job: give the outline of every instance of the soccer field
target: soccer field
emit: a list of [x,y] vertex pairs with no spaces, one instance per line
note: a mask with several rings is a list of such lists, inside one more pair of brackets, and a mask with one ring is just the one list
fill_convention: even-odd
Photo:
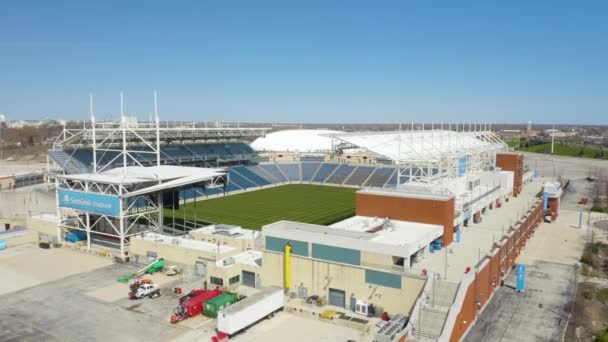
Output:
[[[252,229],[259,229],[264,225],[281,220],[286,220],[325,225],[353,216],[355,211],[355,193],[358,189],[352,188],[302,184],[291,184],[201,201],[196,202],[196,222],[221,223],[232,224]],[[187,203],[174,212],[176,219],[181,219],[185,216],[187,220],[194,221],[195,215],[195,207],[193,203]],[[167,211],[169,220],[172,212]]]

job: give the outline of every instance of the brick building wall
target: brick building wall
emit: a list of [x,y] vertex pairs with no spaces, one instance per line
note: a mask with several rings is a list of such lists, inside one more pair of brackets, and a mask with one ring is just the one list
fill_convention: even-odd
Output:
[[[471,326],[474,321],[481,310],[489,301],[495,289],[500,285],[500,281],[504,278],[515,263],[516,259],[525,245],[527,239],[529,239],[542,220],[542,202],[539,201],[532,207],[527,216],[523,218],[506,234],[504,239],[499,242],[495,243],[493,250],[479,263],[479,271],[472,270],[474,279],[467,288],[463,303],[457,316],[449,338],[450,342],[459,342]],[[511,243],[513,247],[509,249]]]
[[514,172],[513,189],[513,196],[517,197],[516,196],[520,194],[522,189],[523,183],[523,176],[524,158],[523,154],[507,153],[497,153],[496,156],[496,166],[506,171],[510,171]]
[[447,199],[432,199],[412,197],[404,197],[401,195],[383,195],[372,193],[364,193],[358,192],[356,195],[356,215],[384,218],[422,223],[442,225],[444,228],[443,241],[443,245],[446,246],[453,242],[454,197]]

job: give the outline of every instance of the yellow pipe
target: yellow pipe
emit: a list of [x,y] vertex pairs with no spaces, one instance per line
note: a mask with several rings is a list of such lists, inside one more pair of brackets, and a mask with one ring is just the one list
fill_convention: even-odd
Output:
[[291,279],[290,258],[291,251],[292,247],[288,242],[285,246],[284,251],[284,285],[285,289],[289,289],[290,287]]

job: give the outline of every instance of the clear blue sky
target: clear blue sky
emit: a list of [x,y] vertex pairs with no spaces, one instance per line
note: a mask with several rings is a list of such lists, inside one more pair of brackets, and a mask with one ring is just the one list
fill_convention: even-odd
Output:
[[119,91],[124,91],[126,112],[146,119],[153,107],[152,92],[158,90],[161,120],[205,120],[307,122],[489,121],[493,122],[608,123],[608,1],[347,1],[262,1],[251,0],[237,1],[3,1],[0,7],[0,113],[12,118],[50,118],[84,119],[88,118],[88,93],[94,92],[97,117],[115,117],[119,111]]

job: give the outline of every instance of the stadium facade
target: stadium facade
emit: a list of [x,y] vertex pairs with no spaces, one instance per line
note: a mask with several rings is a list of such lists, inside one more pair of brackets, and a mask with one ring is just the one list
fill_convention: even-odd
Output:
[[[57,239],[62,242],[72,230],[85,231],[88,249],[94,244],[109,246],[108,239],[93,239],[94,235],[117,239],[119,255],[143,262],[163,257],[205,277],[210,284],[227,287],[244,286],[255,288],[270,285],[283,287],[294,297],[305,299],[315,296],[330,305],[358,312],[371,304],[381,310],[413,316],[432,279],[439,277],[436,270],[419,269],[416,265],[437,250],[447,250],[451,244],[460,242],[462,229],[481,222],[482,216],[520,193],[533,176],[530,171],[524,172],[522,155],[508,153],[506,145],[486,126],[444,126],[390,132],[282,131],[267,134],[267,128],[187,127],[140,127],[122,122],[112,127],[99,127],[94,123],[81,130],[65,131],[49,154],[50,161],[61,170],[56,176],[59,222]],[[281,220],[264,226],[261,233],[241,227],[219,227],[185,219],[166,223],[164,212],[191,203],[204,209],[206,200],[290,183],[327,185],[358,188],[353,216],[327,226]],[[113,200],[117,207],[113,212],[81,204],[97,196],[102,207]],[[64,200],[66,190],[82,197],[79,204]],[[251,145],[246,139],[257,138]]]

